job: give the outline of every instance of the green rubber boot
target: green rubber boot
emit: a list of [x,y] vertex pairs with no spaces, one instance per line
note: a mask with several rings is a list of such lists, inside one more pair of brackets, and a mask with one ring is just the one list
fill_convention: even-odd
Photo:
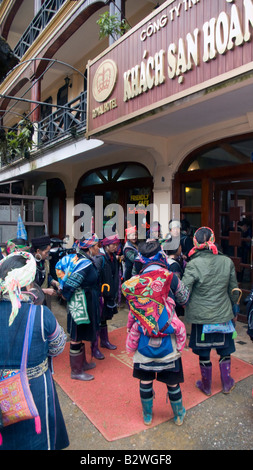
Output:
[[183,424],[184,419],[186,412],[185,408],[184,408],[182,403],[182,399],[179,400],[175,402],[171,401],[170,402],[174,415],[174,423],[179,426]]
[[146,425],[150,425],[152,423],[152,419],[153,401],[153,395],[151,398],[145,399],[141,398],[142,407],[143,413],[144,424]]

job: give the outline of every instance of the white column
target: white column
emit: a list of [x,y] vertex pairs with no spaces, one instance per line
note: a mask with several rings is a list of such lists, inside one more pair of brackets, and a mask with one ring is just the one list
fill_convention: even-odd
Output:
[[162,165],[157,167],[155,173],[154,178],[153,201],[157,208],[158,220],[160,222],[163,236],[165,236],[168,232],[168,223],[171,218],[180,219],[180,209],[179,205],[173,205],[172,196],[172,183],[173,175],[168,165]]
[[66,235],[69,235],[69,240],[68,247],[70,247],[73,245],[74,241],[73,231],[74,221],[73,213],[74,203],[74,197],[72,196],[67,196],[66,199]]

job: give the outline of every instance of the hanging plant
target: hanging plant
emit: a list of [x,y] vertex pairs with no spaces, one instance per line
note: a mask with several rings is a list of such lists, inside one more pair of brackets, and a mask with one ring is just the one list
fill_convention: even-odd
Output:
[[99,20],[97,20],[97,24],[98,24],[100,29],[99,34],[99,39],[102,39],[106,37],[112,36],[115,41],[118,37],[123,35],[129,28],[129,25],[127,24],[125,19],[121,20],[119,19],[118,15],[110,15],[108,10],[105,13],[101,14]]
[[13,130],[10,130],[6,133],[2,127],[0,130],[0,153],[2,166],[11,163],[14,159],[23,157],[28,159],[30,156],[30,150],[32,149],[33,143],[32,137],[34,132],[33,124],[26,118],[24,118],[18,123],[17,127],[17,131]]

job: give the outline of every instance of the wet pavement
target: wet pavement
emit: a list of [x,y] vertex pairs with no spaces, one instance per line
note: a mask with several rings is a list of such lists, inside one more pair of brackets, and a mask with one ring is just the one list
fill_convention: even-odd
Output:
[[[203,402],[187,411],[183,425],[179,427],[174,424],[172,420],[151,428],[129,437],[108,442],[77,406],[56,383],[56,387],[69,436],[70,444],[66,450],[80,450],[92,452],[96,450],[106,451],[147,451],[204,450],[253,450],[253,399],[252,395],[253,383],[253,374],[251,376],[237,383],[235,388],[229,395],[225,395],[221,392],[207,399]],[[235,356],[253,365],[253,344],[246,332],[247,328],[246,324],[237,321],[237,332]],[[119,311],[109,323],[109,331],[126,325],[127,319],[127,310],[123,304]],[[66,330],[66,307],[53,300],[51,308],[59,322]],[[127,419],[127,416],[122,416],[122,420]],[[190,331],[189,325],[186,332]]]

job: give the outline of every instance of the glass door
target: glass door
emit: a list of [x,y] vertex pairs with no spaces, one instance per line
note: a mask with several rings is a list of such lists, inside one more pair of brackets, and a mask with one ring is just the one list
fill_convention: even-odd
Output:
[[[252,236],[253,222],[253,180],[243,181],[219,182],[215,187],[215,215],[216,241],[220,246],[224,254],[228,255],[233,260],[235,267],[239,286],[243,291],[243,298],[249,293],[253,286],[253,240]],[[242,314],[245,309],[242,300],[241,305]]]

